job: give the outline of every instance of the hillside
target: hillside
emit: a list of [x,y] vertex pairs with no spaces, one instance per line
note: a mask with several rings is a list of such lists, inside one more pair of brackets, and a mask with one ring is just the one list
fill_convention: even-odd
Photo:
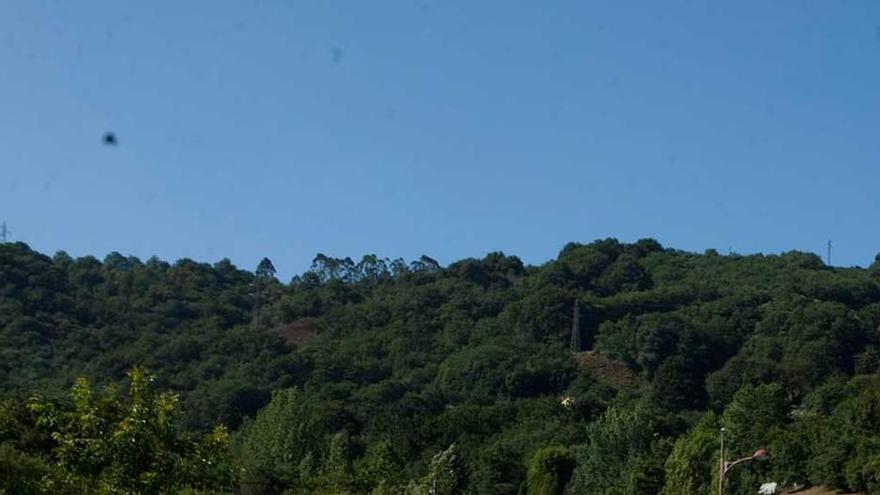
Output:
[[[77,377],[87,377],[99,398],[102,385],[129,386],[129,371],[140,366],[156,376],[150,387],[179,394],[181,414],[174,423],[185,439],[211,433],[218,423],[233,432],[223,466],[236,466],[227,477],[189,469],[186,487],[201,479],[208,492],[245,488],[254,493],[398,493],[423,493],[427,486],[440,486],[439,493],[709,494],[721,426],[729,431],[726,443],[731,459],[767,447],[772,461],[745,465],[731,476],[726,494],[752,494],[759,483],[770,480],[880,493],[880,349],[880,261],[867,269],[828,267],[816,255],[792,251],[778,256],[698,254],[666,248],[649,238],[628,245],[609,238],[588,244],[568,243],[555,259],[541,266],[525,266],[518,258],[499,253],[442,266],[427,256],[411,263],[365,255],[359,262],[318,255],[309,271],[284,284],[266,259],[254,273],[220,262],[141,260],[114,253],[102,260],[38,253],[21,243],[0,245],[0,393],[0,473],[12,473],[24,457],[41,466],[44,483],[61,471],[111,487],[109,463],[63,460],[51,430],[64,422],[40,421],[42,412],[25,406],[35,392],[59,409],[80,407],[66,398]],[[24,479],[0,488],[15,494],[37,489]],[[124,407],[92,407],[117,419]],[[575,309],[580,333],[572,353],[572,326]],[[67,428],[64,435],[85,435],[83,428]]]

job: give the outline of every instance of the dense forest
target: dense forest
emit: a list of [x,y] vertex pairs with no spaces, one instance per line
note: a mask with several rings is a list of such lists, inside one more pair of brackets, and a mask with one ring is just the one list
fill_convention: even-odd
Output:
[[103,259],[40,254],[22,243],[0,244],[0,494],[118,494],[215,493],[512,494],[687,495],[716,493],[721,427],[728,460],[750,456],[758,447],[769,451],[769,460],[742,463],[728,473],[725,494],[752,494],[766,481],[788,487],[816,485],[880,494],[880,256],[869,269],[826,266],[818,256],[798,251],[775,255],[698,254],[665,248],[651,238],[628,244],[608,239],[565,246],[554,261],[529,267],[515,257],[497,253],[444,266],[425,256],[411,263],[365,255],[360,261],[317,255],[310,270],[284,284],[267,258],[251,273],[224,259],[214,264],[128,257],[114,253]]

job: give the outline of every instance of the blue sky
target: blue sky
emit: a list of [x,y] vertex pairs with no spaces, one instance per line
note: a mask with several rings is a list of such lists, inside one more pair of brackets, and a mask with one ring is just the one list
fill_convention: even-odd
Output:
[[[551,259],[565,243],[612,236],[627,241],[649,236],[678,249],[777,253],[790,248],[823,253],[826,239],[834,239],[834,264],[867,266],[880,249],[880,3],[871,1],[615,2],[421,1],[403,2],[242,0],[74,2],[31,0],[0,2],[0,210],[16,239],[42,251],[105,256],[108,252],[212,261],[225,257],[248,269],[268,255],[284,280],[306,269],[315,253],[357,257],[365,253],[410,259],[426,253],[444,263],[500,249],[535,264]],[[117,147],[102,146],[100,137],[109,130],[119,136]]]

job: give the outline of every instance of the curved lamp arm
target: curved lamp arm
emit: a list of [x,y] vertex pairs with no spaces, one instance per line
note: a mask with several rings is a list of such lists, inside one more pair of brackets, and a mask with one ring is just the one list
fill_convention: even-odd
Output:
[[728,462],[724,461],[723,471],[724,476],[735,466],[744,462],[755,460],[766,460],[769,456],[765,449],[759,449],[751,456],[745,457],[734,461]]

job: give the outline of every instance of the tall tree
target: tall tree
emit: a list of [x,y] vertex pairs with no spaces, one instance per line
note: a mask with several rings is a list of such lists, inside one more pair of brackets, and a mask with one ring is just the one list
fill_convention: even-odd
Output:
[[255,278],[254,315],[253,319],[255,329],[258,329],[260,325],[260,316],[262,291],[265,285],[275,277],[276,270],[270,259],[264,257],[258,265],[255,274]]

